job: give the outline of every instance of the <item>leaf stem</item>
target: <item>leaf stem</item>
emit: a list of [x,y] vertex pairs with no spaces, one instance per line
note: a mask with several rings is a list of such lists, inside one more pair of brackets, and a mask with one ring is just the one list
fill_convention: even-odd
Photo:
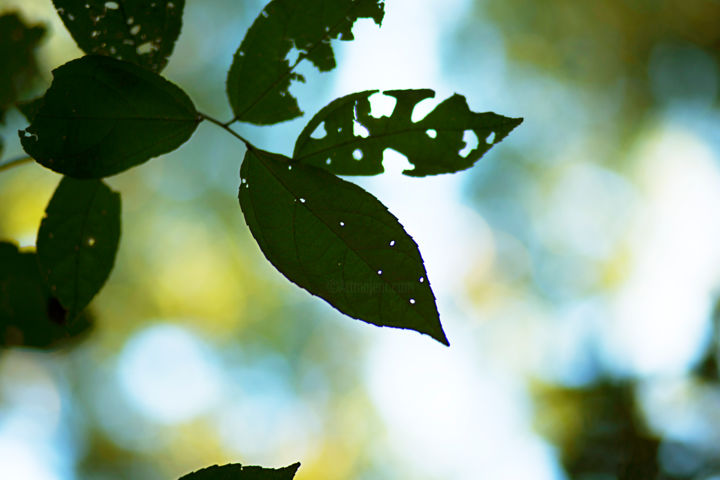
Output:
[[256,150],[255,146],[245,138],[230,128],[230,125],[236,121],[236,119],[234,119],[228,123],[224,123],[208,115],[201,112],[197,113],[204,119],[218,126],[232,135],[244,143],[248,149]]
[[16,158],[4,163],[0,164],[0,171],[8,170],[8,169],[27,163],[32,162],[33,158],[26,156],[21,156],[23,157]]

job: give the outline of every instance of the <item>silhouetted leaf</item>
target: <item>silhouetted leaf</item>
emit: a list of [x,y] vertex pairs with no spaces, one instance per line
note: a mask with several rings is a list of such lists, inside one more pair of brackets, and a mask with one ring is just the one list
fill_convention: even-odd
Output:
[[[301,133],[296,142],[293,158],[298,161],[323,168],[340,175],[372,175],[382,173],[383,150],[391,148],[405,155],[415,168],[402,172],[410,176],[422,176],[459,171],[470,167],[495,144],[499,142],[521,123],[523,119],[506,117],[492,113],[475,113],[470,111],[464,97],[456,94],[441,103],[418,123],[411,120],[412,111],[419,102],[436,95],[431,89],[418,90],[394,90],[383,92],[397,99],[391,116],[376,118],[371,116],[369,98],[376,90],[355,93],[335,100],[319,111]],[[459,152],[467,146],[464,139],[465,132],[473,132],[478,142],[478,146],[463,155]],[[325,135],[318,139],[311,136],[323,122]]]
[[79,46],[85,53],[103,55],[137,64],[156,72],[161,71],[166,65],[180,31],[185,0],[52,0],[66,27]]
[[68,63],[53,71],[54,81],[44,97],[44,102],[29,128],[20,132],[21,142],[26,152],[43,165],[57,172],[79,178],[98,178],[115,174],[177,148],[190,138],[200,120],[192,102],[181,89],[154,73],[130,63],[100,56],[87,56]]
[[282,468],[277,469],[265,468],[257,466],[243,466],[239,464],[230,464],[222,466],[215,465],[183,476],[180,480],[292,480],[301,464],[296,462],[295,464]]
[[0,346],[22,346],[40,348],[50,348],[84,333],[90,328],[92,321],[91,317],[84,313],[73,320],[68,320],[65,310],[51,294],[42,277],[36,254],[32,252],[19,252],[15,245],[5,242],[0,242]]
[[[302,114],[294,97],[290,94],[289,89],[292,80],[305,80],[302,76],[293,72],[295,66],[303,59],[308,59],[321,71],[329,71],[336,65],[330,39],[353,40],[352,27],[357,18],[372,18],[379,26],[384,15],[384,2],[380,0],[273,0],[265,8],[252,25],[235,55],[227,79],[227,91],[232,108],[238,120],[259,124],[271,124],[295,118]],[[299,54],[296,60],[290,58],[291,48],[296,48]]]
[[34,51],[46,31],[43,27],[38,25],[29,28],[15,12],[0,16],[0,123],[4,122],[4,116],[7,108],[15,103],[19,96],[31,86],[38,72]]
[[37,239],[38,256],[43,273],[52,292],[69,312],[69,317],[74,318],[90,301],[105,283],[113,267],[120,236],[120,195],[114,192],[100,180],[81,180],[63,177],[46,209],[46,215],[41,224]]
[[321,297],[345,314],[376,325],[412,329],[429,335],[447,345],[432,292],[418,247],[399,222],[375,197],[356,185],[345,181],[321,169],[292,162],[286,157],[254,149],[247,152],[241,170],[240,202],[247,224],[267,259],[290,280],[313,294]]

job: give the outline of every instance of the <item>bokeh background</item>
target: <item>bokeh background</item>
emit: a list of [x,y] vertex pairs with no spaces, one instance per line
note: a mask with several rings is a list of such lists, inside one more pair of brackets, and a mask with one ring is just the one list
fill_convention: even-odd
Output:
[[[0,478],[40,480],[172,479],[209,464],[235,462],[278,467],[302,461],[297,480],[384,479],[445,480],[508,479],[519,480],[720,479],[720,393],[717,364],[716,306],[720,284],[720,117],[719,110],[720,4],[713,0],[609,0],[602,2],[507,0],[388,0],[383,28],[359,21],[354,42],[336,42],[339,68],[323,76],[304,65],[307,83],[292,86],[306,117],[270,128],[239,126],[240,132],[266,149],[287,154],[308,117],[336,96],[373,88],[434,88],[438,97],[417,107],[417,119],[453,92],[465,94],[472,109],[525,118],[524,123],[467,172],[420,179],[401,176],[405,158],[387,150],[385,176],[353,179],[382,199],[420,245],[451,348],[413,332],[378,328],[347,318],[284,279],[263,257],[245,226],[236,196],[244,147],[225,132],[204,123],[182,149],[107,180],[123,197],[123,234],[115,271],[92,305],[95,327],[82,341],[47,352],[13,348],[0,352]],[[264,1],[187,0],[183,31],[164,75],[187,91],[201,111],[223,119],[232,117],[224,93],[225,73],[244,34]],[[60,176],[28,163],[0,174],[0,237],[31,249],[42,214]],[[50,70],[81,54],[47,0],[0,0],[0,13],[17,9],[29,23],[43,23],[49,31],[38,52],[43,81],[27,97],[43,92],[51,80]],[[11,110],[2,129],[6,160],[22,154],[15,132],[26,124],[19,112]],[[393,102],[380,95],[373,98],[373,114],[390,113]]]

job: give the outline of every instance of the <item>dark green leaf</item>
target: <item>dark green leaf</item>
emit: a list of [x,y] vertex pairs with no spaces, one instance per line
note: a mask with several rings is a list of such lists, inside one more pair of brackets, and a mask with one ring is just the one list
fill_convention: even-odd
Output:
[[46,209],[46,215],[41,224],[37,239],[38,256],[42,271],[52,292],[69,312],[69,317],[74,318],[90,301],[101,288],[112,270],[119,242],[121,206],[119,194],[112,191],[100,180],[81,180],[63,177]]
[[[417,90],[394,90],[383,92],[397,99],[395,107],[390,117],[375,118],[371,115],[369,98],[376,90],[355,93],[335,100],[318,112],[301,133],[296,142],[293,158],[298,161],[320,167],[339,175],[374,175],[384,172],[382,162],[384,149],[391,148],[404,155],[415,168],[402,172],[410,176],[422,176],[459,171],[470,167],[495,144],[499,142],[521,123],[522,119],[505,117],[491,112],[477,113],[470,111],[464,97],[456,94],[441,103],[419,122],[413,122],[411,116],[414,108],[422,100],[434,97],[435,93],[431,89]],[[465,132],[473,132],[479,145],[467,153],[461,154],[466,145],[464,138]],[[325,136],[318,139],[311,136],[323,122]]]
[[54,79],[44,98],[44,102],[29,128],[20,132],[21,142],[26,152],[43,165],[57,172],[79,178],[98,178],[115,174],[177,148],[190,138],[200,120],[192,102],[181,89],[158,75],[131,63],[100,56],[87,56],[68,63],[53,71]]
[[3,122],[6,109],[15,103],[18,98],[33,85],[38,72],[34,51],[46,31],[42,26],[27,26],[15,12],[0,16],[0,123]]
[[79,46],[85,53],[103,55],[134,63],[156,72],[161,71],[166,65],[180,31],[185,0],[52,0],[66,27]]
[[222,466],[215,465],[183,476],[180,480],[292,480],[301,464],[296,462],[295,464],[282,468],[277,469],[265,468],[257,466],[243,466],[239,464],[230,464]]
[[[227,91],[232,108],[238,120],[259,124],[271,124],[291,119],[302,115],[295,98],[288,91],[292,80],[304,80],[302,76],[293,71],[299,60],[308,59],[321,71],[329,71],[336,65],[330,39],[353,40],[352,27],[357,18],[372,18],[379,26],[384,15],[384,2],[380,0],[272,0],[252,25],[234,57],[227,79]],[[300,53],[296,61],[289,58],[293,46]]]
[[251,232],[268,260],[291,281],[322,298],[345,314],[376,325],[412,329],[429,335],[447,345],[447,341],[440,323],[435,301],[418,247],[399,222],[375,197],[356,185],[345,181],[321,169],[292,162],[286,157],[257,150],[249,150],[241,169],[240,204]]
[[92,319],[86,313],[74,319],[68,319],[65,310],[51,294],[42,277],[36,254],[32,252],[19,252],[15,245],[5,242],[0,242],[0,346],[23,346],[41,348],[52,347],[86,332],[91,327]]

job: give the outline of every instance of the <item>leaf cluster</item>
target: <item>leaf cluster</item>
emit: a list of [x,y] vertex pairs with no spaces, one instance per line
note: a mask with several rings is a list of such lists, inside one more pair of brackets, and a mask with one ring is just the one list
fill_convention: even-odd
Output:
[[[239,201],[245,220],[263,255],[290,281],[321,298],[346,315],[376,325],[416,330],[448,345],[419,247],[394,215],[373,195],[337,175],[375,175],[383,172],[383,152],[389,148],[404,154],[414,167],[404,173],[416,177],[457,172],[470,167],[521,123],[522,119],[471,111],[464,97],[456,94],[445,100],[422,120],[412,121],[412,112],[420,101],[435,96],[431,89],[387,91],[397,101],[391,116],[376,118],[370,114],[370,96],[379,92],[370,89],[334,100],[312,117],[298,137],[292,157],[262,150],[231,128],[236,121],[268,126],[303,115],[289,88],[294,81],[305,81],[295,68],[306,59],[322,73],[336,66],[332,40],[353,40],[352,26],[359,18],[368,18],[380,25],[384,15],[383,0],[272,0],[257,17],[236,51],[227,75],[226,91],[234,117],[225,123],[199,111],[182,88],[161,76],[181,29],[184,0],[53,0],[59,16],[85,55],[55,69],[51,86],[41,98],[18,105],[31,124],[18,133],[25,152],[40,165],[64,175],[48,205],[37,235],[36,252],[25,252],[8,243],[0,243],[0,337],[4,345],[14,343],[6,338],[13,327],[27,337],[22,344],[43,347],[53,343],[40,334],[60,329],[68,336],[87,321],[85,309],[110,276],[119,244],[121,216],[120,193],[112,191],[102,180],[175,150],[189,140],[200,123],[207,120],[243,142],[245,153],[239,180]],[[211,467],[182,478],[193,479],[291,479],[298,464],[278,470],[236,466]],[[0,29],[13,28],[22,33],[17,49],[25,59],[43,31],[38,27],[25,27],[12,17],[0,17]],[[14,82],[34,66],[32,62],[11,67]],[[478,146],[464,154],[466,132],[476,135]],[[0,110],[18,100],[14,89],[0,101]],[[321,139],[312,134],[323,130]]]

